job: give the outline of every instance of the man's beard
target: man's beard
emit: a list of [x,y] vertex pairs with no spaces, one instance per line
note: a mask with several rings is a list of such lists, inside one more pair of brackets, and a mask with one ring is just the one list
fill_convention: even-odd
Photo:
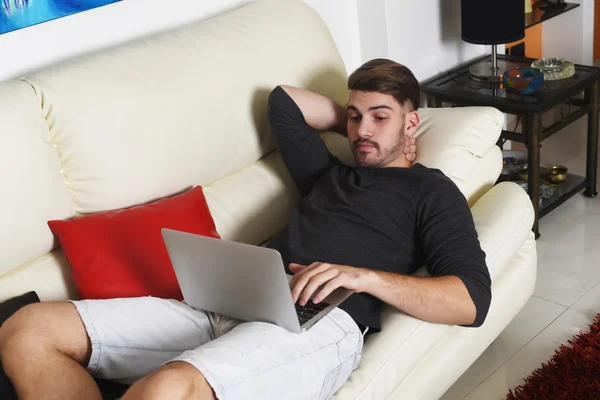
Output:
[[[381,168],[396,160],[398,157],[402,156],[406,141],[406,136],[404,133],[404,129],[402,129],[397,141],[394,145],[389,148],[381,150],[378,143],[365,138],[359,139],[353,142],[352,149],[357,165],[370,169]],[[362,143],[372,145],[374,149],[370,152],[375,152],[375,154],[369,155],[369,159],[362,159],[362,163],[360,157],[358,145]]]

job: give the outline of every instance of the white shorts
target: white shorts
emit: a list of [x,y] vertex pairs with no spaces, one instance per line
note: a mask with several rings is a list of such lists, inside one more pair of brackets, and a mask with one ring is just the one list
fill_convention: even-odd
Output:
[[339,389],[358,365],[362,354],[363,334],[350,316],[338,307],[304,333],[294,334],[272,324],[259,322],[246,322],[195,309],[182,302],[151,297],[118,299],[73,301],[87,330],[92,346],[92,354],[87,368],[94,377],[132,383],[171,361],[184,361],[196,367],[205,377],[215,392],[217,399],[327,399]]

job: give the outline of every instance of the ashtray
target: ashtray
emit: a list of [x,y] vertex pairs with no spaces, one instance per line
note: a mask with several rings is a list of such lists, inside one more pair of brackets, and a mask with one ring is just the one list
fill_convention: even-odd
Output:
[[560,165],[554,165],[549,169],[548,174],[548,178],[551,182],[556,183],[562,183],[566,181],[568,168],[566,166]]
[[506,90],[516,93],[525,95],[533,93],[539,89],[544,83],[544,72],[540,69],[528,67],[517,67],[505,71],[503,75],[503,85]]
[[532,62],[531,67],[539,69],[544,72],[544,79],[547,81],[559,80],[569,78],[575,74],[575,67],[573,63],[567,60],[560,58],[544,58]]

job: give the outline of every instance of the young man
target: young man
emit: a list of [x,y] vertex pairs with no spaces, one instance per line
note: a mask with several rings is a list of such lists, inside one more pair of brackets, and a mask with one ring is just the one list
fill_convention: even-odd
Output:
[[[490,278],[466,201],[456,186],[438,170],[410,164],[414,156],[413,136],[418,126],[419,84],[409,69],[394,62],[380,59],[368,62],[349,77],[350,101],[347,109],[318,94],[287,86],[277,86],[269,97],[269,119],[277,145],[302,197],[287,226],[270,241],[269,247],[279,250],[289,271],[295,274],[290,284],[293,298],[301,304],[320,301],[337,286],[352,289],[356,293],[306,332],[294,335],[272,324],[240,321],[191,308],[180,302],[151,298],[35,304],[21,309],[0,328],[0,358],[21,399],[100,399],[100,395],[89,373],[101,378],[137,380],[123,399],[326,399],[336,392],[359,364],[365,331],[380,331],[380,307],[384,302],[418,318],[438,323],[479,327],[484,322],[491,300]],[[358,166],[347,166],[331,155],[316,131],[332,129],[347,135]],[[425,263],[432,277],[420,278],[409,275]]]

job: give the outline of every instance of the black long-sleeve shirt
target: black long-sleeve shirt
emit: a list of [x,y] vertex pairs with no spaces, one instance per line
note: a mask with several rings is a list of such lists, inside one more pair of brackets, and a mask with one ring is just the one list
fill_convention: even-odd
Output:
[[[454,183],[440,171],[417,164],[410,168],[368,168],[348,166],[331,154],[318,133],[306,123],[300,109],[289,95],[279,86],[270,93],[268,114],[271,129],[285,164],[302,195],[286,227],[269,242],[268,247],[278,250],[281,254],[288,273],[291,262],[307,265],[318,261],[373,269],[409,275],[425,263],[430,276],[456,275],[464,283],[476,307],[476,321],[470,326],[479,327],[485,320],[491,301],[491,280],[466,199]],[[380,331],[380,312],[382,301],[366,293],[352,294],[341,306],[358,323]]]

